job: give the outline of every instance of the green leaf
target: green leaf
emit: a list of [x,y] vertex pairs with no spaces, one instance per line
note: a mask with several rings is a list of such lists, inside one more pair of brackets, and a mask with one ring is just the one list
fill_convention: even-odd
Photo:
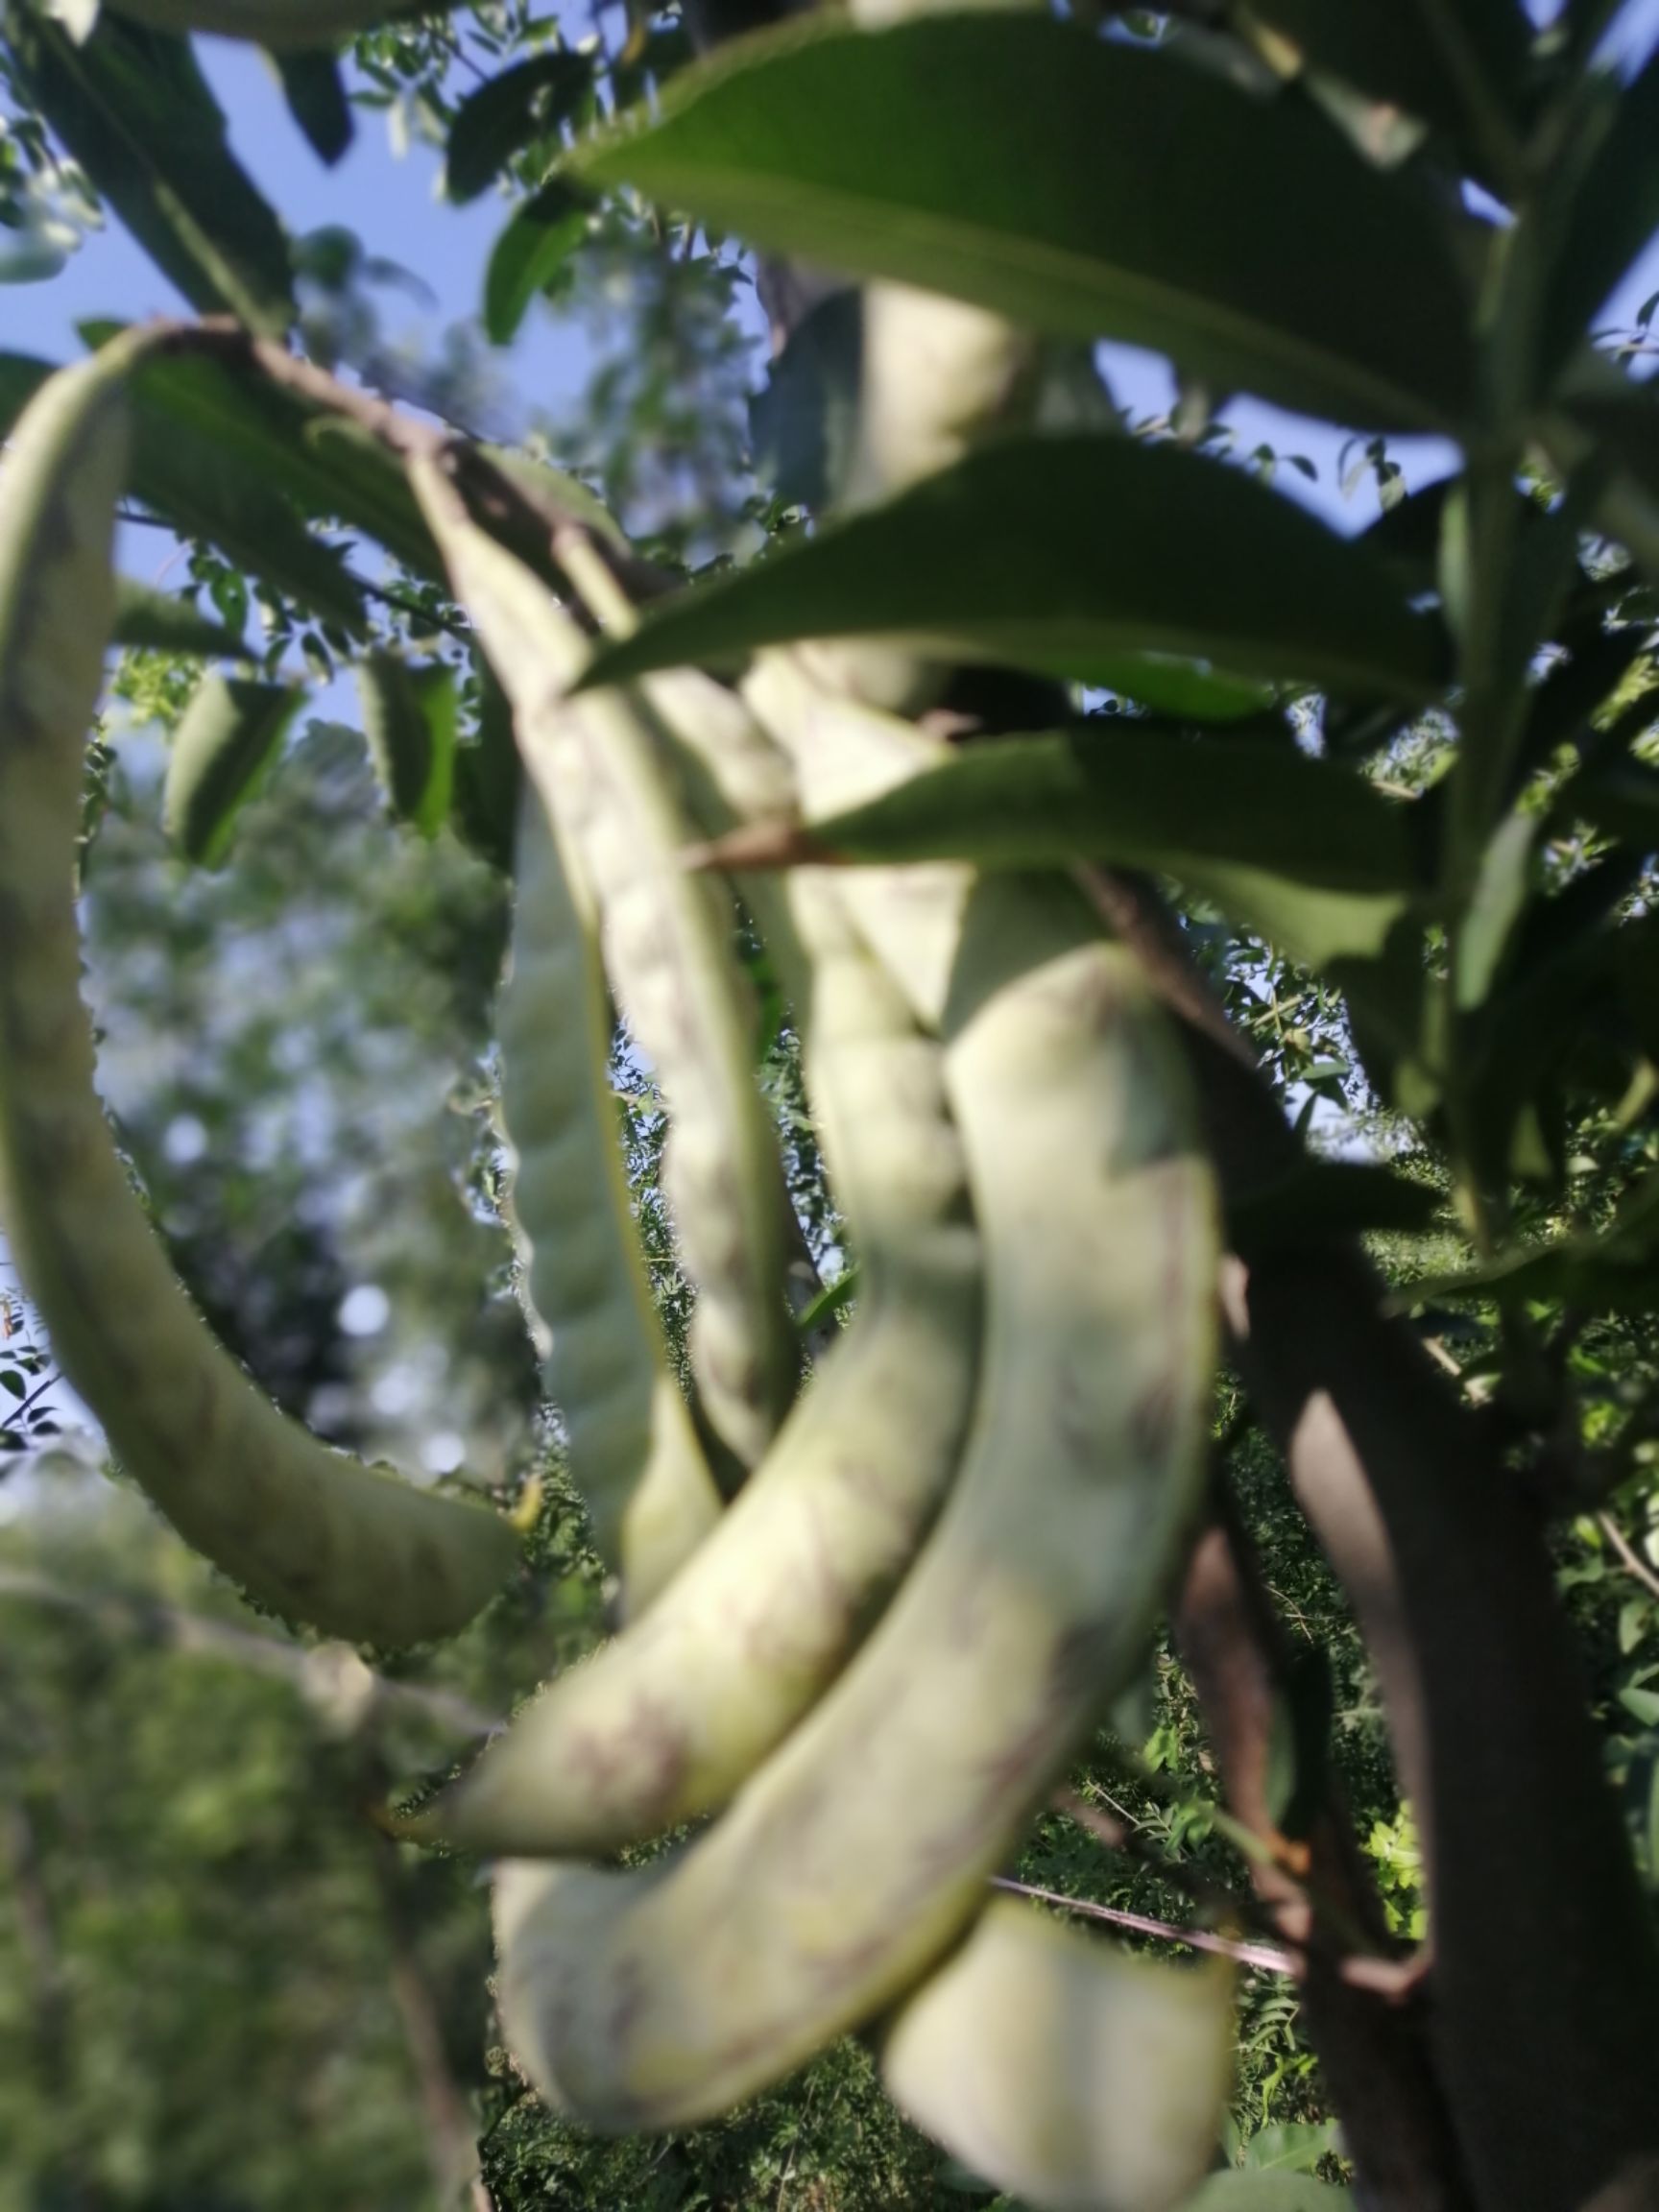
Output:
[[598,652],[583,683],[599,685],[686,662],[733,662],[758,646],[810,637],[885,635],[946,658],[993,661],[1096,685],[1124,675],[1124,655],[1199,657],[1235,675],[1303,679],[1331,688],[1425,702],[1437,695],[1446,664],[1438,626],[1412,612],[1382,567],[1361,549],[1241,472],[1170,445],[1087,434],[1001,440],[878,507],[858,513],[736,573],[665,602],[633,635]]
[[1392,1302],[1399,1309],[1467,1296],[1562,1301],[1593,1313],[1659,1311],[1659,1173],[1648,1173],[1628,1194],[1612,1227],[1602,1235],[1579,1234],[1541,1247],[1522,1248],[1458,1273],[1413,1285]]
[[337,58],[324,49],[283,51],[273,56],[289,110],[303,135],[325,166],[333,166],[344,156],[354,137],[354,119]]
[[1544,335],[1544,368],[1547,374],[1559,371],[1575,349],[1603,302],[1659,228],[1659,163],[1654,151],[1659,144],[1659,57],[1657,53],[1622,95],[1606,133],[1578,188],[1546,288],[1539,326]]
[[654,122],[634,114],[571,157],[589,179],[632,185],[758,246],[864,276],[891,277],[948,292],[1053,334],[1123,339],[1167,351],[1191,373],[1345,422],[1376,427],[1451,427],[1467,413],[1472,387],[1468,308],[1443,220],[1414,186],[1371,168],[1310,107],[1261,100],[1168,53],[1132,49],[1035,12],[936,14],[870,34],[830,16],[739,42],[673,82]]
[[126,576],[116,577],[116,611],[111,635],[114,644],[202,657],[246,658],[245,641],[234,631],[197,609],[193,597],[168,593],[140,584]]
[[379,780],[395,817],[411,823],[424,835],[432,838],[446,820],[451,800],[458,700],[453,673],[440,662],[414,669],[398,656],[377,650],[358,664],[365,733]]
[[287,239],[275,214],[228,148],[225,120],[185,39],[148,31],[117,16],[104,15],[90,39],[79,46],[57,26],[32,12],[13,6],[5,17],[6,39],[27,92],[95,185],[159,267],[194,306],[207,312],[228,310],[265,335],[282,337],[295,315]]
[[483,313],[487,333],[496,346],[512,342],[533,300],[549,286],[589,233],[588,202],[556,179],[519,207],[495,243],[486,273]]
[[299,685],[255,683],[209,674],[197,689],[176,732],[169,757],[163,796],[163,820],[168,835],[183,855],[203,867],[217,868],[228,854],[237,812],[252,794],[278,750],[285,731],[305,694]]
[[975,742],[869,804],[807,826],[798,858],[819,853],[868,863],[959,857],[992,868],[1049,867],[1093,860],[1166,872],[1310,965],[1378,955],[1411,903],[1413,879],[1407,813],[1355,776],[1283,745],[1196,736],[1172,729],[1107,720],[1064,733]]
[[1214,2176],[1178,2208],[1178,2212],[1338,2212],[1334,2200],[1345,2192],[1305,2176],[1271,2172],[1262,2173],[1237,2171]]
[[475,661],[479,701],[477,728],[472,741],[458,746],[455,757],[452,817],[455,831],[499,873],[510,877],[513,871],[522,767],[507,702],[487,663],[479,656]]
[[592,83],[593,64],[589,56],[562,50],[543,51],[498,73],[462,102],[450,129],[445,162],[445,187],[449,200],[462,204],[480,194],[521,148],[544,136],[584,99]]
[[1460,1011],[1469,1012],[1484,1003],[1527,901],[1531,882],[1534,850],[1540,823],[1538,817],[1514,811],[1500,824],[1486,845],[1475,889],[1455,941],[1455,1001]]
[[1627,1685],[1618,1691],[1619,1700],[1637,1721],[1645,1728],[1659,1728],[1659,1694]]
[[1245,2170],[1255,2173],[1310,2173],[1334,2147],[1336,2130],[1334,2121],[1317,2124],[1277,2123],[1263,2127],[1248,2139],[1244,2152]]

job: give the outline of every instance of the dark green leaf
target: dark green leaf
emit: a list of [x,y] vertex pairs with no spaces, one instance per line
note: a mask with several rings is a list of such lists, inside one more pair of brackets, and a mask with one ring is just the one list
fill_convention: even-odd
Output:
[[1631,385],[1625,394],[1615,390],[1572,399],[1570,411],[1579,422],[1594,432],[1648,495],[1659,501],[1659,390],[1649,385]]
[[416,669],[393,653],[374,652],[359,664],[365,733],[376,771],[395,817],[411,823],[428,837],[435,835],[448,815],[453,779],[457,701],[453,673],[439,662]]
[[1459,1011],[1470,1012],[1485,1001],[1526,902],[1531,880],[1539,818],[1516,812],[1506,817],[1489,837],[1475,888],[1457,936],[1455,996]]
[[1313,681],[1330,687],[1425,702],[1436,694],[1445,667],[1438,627],[1414,613],[1369,555],[1241,472],[1177,448],[1122,438],[1074,435],[1000,441],[878,508],[859,513],[740,572],[668,601],[632,636],[596,655],[588,682],[602,683],[689,661],[731,662],[757,646],[809,637],[880,634],[950,658],[995,661],[1094,684],[1122,677],[1124,655],[1200,657],[1234,674]]
[[573,157],[586,176],[637,187],[767,250],[947,291],[1054,334],[1119,338],[1166,350],[1190,373],[1353,424],[1449,427],[1465,414],[1472,394],[1467,306],[1443,220],[1412,184],[1374,170],[1310,108],[1260,100],[1171,55],[1104,41],[1039,12],[938,14],[870,34],[830,15],[739,44],[674,81],[655,123],[632,117]]
[[495,244],[487,269],[483,315],[488,335],[498,346],[512,342],[533,300],[555,279],[589,231],[588,203],[562,181],[553,180],[518,208]]
[[1586,818],[1599,829],[1643,852],[1659,852],[1659,769],[1627,757],[1575,779],[1569,788],[1566,805],[1570,812]]
[[1406,812],[1355,776],[1288,748],[1245,739],[1199,737],[1169,728],[1103,721],[1072,732],[976,742],[870,804],[808,826],[809,850],[866,863],[959,856],[988,867],[1048,867],[1085,859],[1166,872],[1310,965],[1378,955],[1412,901],[1412,878]]
[[337,58],[327,51],[313,49],[284,52],[273,56],[290,112],[303,135],[324,163],[332,167],[345,156],[354,136],[354,117]]
[[480,660],[477,663],[479,712],[474,739],[456,748],[452,813],[455,830],[501,874],[512,876],[522,769],[508,705],[489,667]]
[[1562,367],[1590,326],[1598,311],[1659,227],[1659,57],[1657,53],[1621,97],[1610,126],[1577,191],[1546,290],[1539,327],[1544,334],[1544,370],[1548,375]]
[[156,590],[122,575],[116,581],[116,611],[111,636],[117,645],[204,657],[246,658],[243,638],[228,627],[201,613],[191,597]]
[[228,854],[238,810],[251,795],[279,748],[284,733],[304,695],[301,685],[258,683],[208,674],[195,693],[175,734],[169,758],[163,800],[163,817],[168,835],[184,855],[201,866],[218,867]]
[[42,15],[13,7],[6,16],[6,37],[26,88],[52,128],[159,268],[199,310],[230,312],[266,335],[282,336],[295,316],[288,246],[277,219],[228,148],[224,117],[185,40],[148,31],[118,16],[104,14],[91,37],[81,46]]
[[563,50],[541,52],[498,73],[461,103],[450,132],[445,161],[446,192],[452,202],[464,203],[477,196],[520,149],[545,135],[588,93],[593,78],[590,57]]

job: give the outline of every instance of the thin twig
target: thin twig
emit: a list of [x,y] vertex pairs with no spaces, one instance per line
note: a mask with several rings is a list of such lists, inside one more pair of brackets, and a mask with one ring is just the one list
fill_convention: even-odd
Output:
[[1262,1971],[1291,1976],[1298,1971],[1290,1953],[1274,1946],[1242,1942],[1197,1929],[1185,1928],[1145,1915],[1068,1896],[1007,1877],[991,1877],[991,1887],[1151,1936],[1228,1958]]
[[1597,1524],[1611,1545],[1624,1569],[1655,1598],[1659,1599],[1659,1575],[1647,1566],[1634,1550],[1610,1514],[1603,1512],[1597,1515]]

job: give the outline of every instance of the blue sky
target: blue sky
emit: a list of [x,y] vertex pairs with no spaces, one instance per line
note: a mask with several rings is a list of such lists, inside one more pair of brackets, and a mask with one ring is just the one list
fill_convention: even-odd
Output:
[[[343,221],[359,234],[367,251],[410,268],[429,287],[437,305],[429,316],[396,292],[380,301],[390,333],[423,330],[430,339],[445,325],[473,317],[484,260],[506,217],[506,204],[491,194],[459,210],[438,198],[439,156],[417,138],[396,152],[383,115],[361,113],[355,145],[337,169],[325,170],[303,142],[286,111],[270,66],[254,49],[220,40],[202,40],[202,57],[231,122],[235,151],[295,232]],[[42,284],[0,289],[6,343],[62,359],[79,349],[72,328],[77,319],[95,314],[131,318],[181,305],[167,283],[117,227],[89,240],[58,278]],[[1281,470],[1283,488],[1319,510],[1340,528],[1360,528],[1377,511],[1368,480],[1344,498],[1336,481],[1341,434],[1244,399],[1226,416],[1246,450],[1263,440],[1283,452],[1307,453],[1319,468],[1318,483],[1309,485],[1293,470]],[[541,307],[532,312],[516,346],[494,358],[502,383],[523,416],[554,410],[579,388],[594,356],[593,339],[581,325]],[[1157,358],[1116,347],[1106,350],[1118,396],[1145,414],[1167,407],[1171,379]],[[1627,68],[1659,39],[1659,0],[1631,0],[1616,27],[1612,50]],[[1629,320],[1638,304],[1659,287],[1658,239],[1609,304],[1608,321]],[[1413,487],[1448,469],[1454,455],[1441,441],[1390,442]],[[1554,12],[1554,0],[1527,0],[1539,20]]]

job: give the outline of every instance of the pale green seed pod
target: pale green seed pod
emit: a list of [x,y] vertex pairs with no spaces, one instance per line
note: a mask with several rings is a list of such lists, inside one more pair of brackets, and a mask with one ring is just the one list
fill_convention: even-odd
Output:
[[118,346],[53,379],[31,405],[0,468],[0,1213],[25,1289],[38,1309],[63,1374],[102,1422],[113,1455],[187,1540],[267,1607],[337,1635],[392,1646],[450,1634],[471,1617],[510,1574],[517,1547],[508,1524],[482,1507],[430,1495],[326,1448],[280,1414],[214,1340],[180,1285],[131,1188],[95,1094],[93,1033],[81,998],[75,878],[85,732],[96,705],[113,594],[110,558],[115,502],[125,477],[128,431],[123,374],[132,346]]
[[[743,687],[744,702],[794,767],[801,813],[809,822],[874,799],[937,763],[942,744],[905,721],[824,687],[794,651],[760,655]],[[965,864],[939,862],[848,870],[844,897],[857,926],[903,991],[920,1021],[936,1029],[942,1021],[974,871]]]
[[946,1018],[948,1095],[965,1146],[987,1269],[986,1344],[977,1407],[961,1473],[933,1535],[881,1620],[839,1679],[705,1837],[638,1873],[513,1860],[499,1881],[499,1993],[509,2045],[553,2107],[605,2131],[680,2127],[727,2109],[896,2001],[935,1963],[982,1905],[984,1887],[1142,1650],[1200,1492],[1214,1343],[1215,1204],[1174,1047],[1131,955],[1102,939],[1080,897],[1053,878],[986,879],[971,899]]
[[1025,1905],[1002,1898],[992,1903],[957,1951],[900,2006],[879,2035],[883,2085],[905,2114],[971,2171],[1046,2212],[1167,2212],[1196,2187],[1212,2161],[1233,2076],[1234,1972],[1224,1960],[1176,1967],[1086,1936]]
[[648,1606],[718,1522],[722,1505],[668,1364],[638,1252],[621,1157],[619,1109],[609,1079],[611,1020],[590,902],[569,879],[537,790],[529,785],[520,813],[513,950],[496,1021],[502,1054],[502,1116],[514,1154],[511,1204],[548,1393],[565,1418],[571,1477],[589,1507],[596,1548],[621,1576],[624,1601],[631,1614]]
[[852,932],[841,910],[840,885],[819,871],[797,871],[787,885],[811,959],[805,1071],[828,1162],[860,1258],[860,1298],[851,1328],[832,1344],[759,1470],[652,1611],[589,1662],[554,1680],[414,1832],[493,1853],[609,1853],[723,1805],[831,1681],[915,1554],[949,1487],[973,1407],[979,1337],[979,1268],[961,1150],[945,1107],[941,1047],[919,1032],[900,995]]
[[567,701],[561,693],[586,661],[588,646],[565,611],[530,570],[471,522],[435,463],[413,461],[410,477],[444,552],[457,594],[471,617],[513,706],[519,747],[556,824],[563,848],[593,890],[606,968],[629,1028],[654,1066],[670,1117],[663,1183],[686,1267],[699,1291],[688,1336],[692,1372],[712,1429],[744,1466],[757,1465],[789,1407],[799,1376],[799,1355],[786,1300],[786,1202],[776,1140],[754,1071],[757,1009],[735,956],[733,910],[723,886],[686,871],[681,855],[693,837],[673,781],[672,761],[649,715],[630,693],[603,690]]

